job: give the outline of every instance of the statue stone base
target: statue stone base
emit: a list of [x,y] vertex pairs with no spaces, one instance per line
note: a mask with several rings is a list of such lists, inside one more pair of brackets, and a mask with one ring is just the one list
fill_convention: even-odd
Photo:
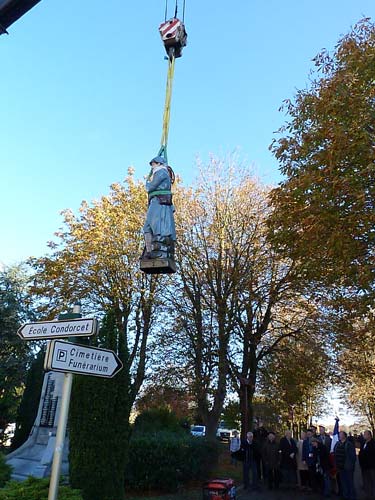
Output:
[[169,258],[156,257],[158,258],[141,258],[140,263],[140,269],[147,274],[171,274],[176,272],[176,265],[174,259]]
[[169,237],[153,237],[152,242],[152,250],[148,255],[145,247],[140,260],[140,269],[147,274],[170,274],[176,272],[176,265],[174,259],[174,255],[175,245],[173,240]]
[[[50,476],[56,439],[57,424],[60,412],[63,381],[64,381],[64,374],[55,372],[47,372],[44,377],[43,386],[37,416],[27,441],[14,451],[6,455],[6,462],[13,467],[12,475],[12,479],[17,480],[25,480],[29,476],[40,478]],[[62,475],[67,475],[69,466],[68,461],[68,449],[69,445],[67,437],[64,444],[62,467]]]

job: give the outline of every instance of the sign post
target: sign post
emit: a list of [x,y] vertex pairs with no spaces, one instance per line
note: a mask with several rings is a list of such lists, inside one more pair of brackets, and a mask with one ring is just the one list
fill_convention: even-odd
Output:
[[55,445],[49,489],[48,500],[58,500],[58,492],[61,468],[62,458],[64,446],[69,410],[72,385],[73,377],[73,373],[65,373],[62,392],[61,406],[57,428]]
[[56,321],[44,321],[33,323],[25,323],[16,333],[24,340],[43,340],[57,338],[67,338],[80,336],[87,337],[96,334],[98,329],[98,321],[94,318],[78,318],[76,317],[68,319],[67,316],[76,316],[76,313],[61,315],[64,319]]
[[[56,439],[52,465],[50,483],[49,487],[48,500],[58,500],[58,492],[61,469],[63,451],[64,447],[69,410],[73,377],[73,373],[65,373],[62,392],[62,397],[59,418],[57,426]],[[81,317],[81,306],[79,302],[73,306],[72,317],[77,319]]]
[[[48,500],[57,500],[62,460],[69,410],[73,377],[73,373],[111,378],[123,368],[122,363],[114,351],[81,344],[72,343],[75,337],[88,337],[97,333],[99,328],[98,321],[94,318],[82,318],[81,311],[81,304],[75,304],[71,313],[58,315],[58,321],[45,321],[25,324],[16,333],[24,340],[50,340],[47,347],[44,365],[45,370],[52,370],[64,373],[64,379],[60,411],[57,427],[56,438],[48,496]],[[59,340],[62,338],[68,338],[70,342]]]
[[45,359],[45,370],[59,371],[65,373],[74,373],[84,375],[90,375],[108,378],[112,378],[116,373],[122,369],[123,365],[121,361],[113,351],[107,349],[99,348],[57,340],[52,340],[48,346]]
[[58,490],[65,436],[69,410],[72,382],[74,373],[85,375],[93,375],[108,378],[112,378],[116,373],[122,369],[123,365],[121,361],[113,351],[59,340],[53,340],[48,344],[45,360],[45,369],[50,370],[64,372],[64,381],[60,415],[57,429],[56,442],[52,467],[49,493],[48,500],[57,500]]

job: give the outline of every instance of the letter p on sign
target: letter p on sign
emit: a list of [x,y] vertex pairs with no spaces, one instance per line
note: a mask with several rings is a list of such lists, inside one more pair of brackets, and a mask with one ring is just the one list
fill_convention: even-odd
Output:
[[67,358],[67,351],[62,349],[58,349],[57,354],[57,360],[61,362],[66,362]]

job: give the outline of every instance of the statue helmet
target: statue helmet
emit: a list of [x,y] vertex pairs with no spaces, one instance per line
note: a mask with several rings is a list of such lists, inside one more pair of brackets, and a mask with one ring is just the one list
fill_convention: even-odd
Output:
[[153,162],[157,163],[161,163],[160,164],[166,165],[166,159],[162,156],[158,156],[154,157],[150,162],[150,166]]

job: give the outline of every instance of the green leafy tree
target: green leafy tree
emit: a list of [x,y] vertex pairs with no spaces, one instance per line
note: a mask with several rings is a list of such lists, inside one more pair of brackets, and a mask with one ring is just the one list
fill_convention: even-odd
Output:
[[27,297],[27,275],[25,269],[22,265],[5,269],[0,274],[0,443],[2,442],[4,430],[10,422],[14,422],[16,418],[17,408],[21,400],[26,371],[29,362],[30,344],[20,339],[17,335],[17,331],[21,324],[31,316],[31,309]]
[[16,426],[14,436],[12,440],[11,447],[12,449],[16,449],[26,441],[29,435],[37,415],[44,376],[44,366],[45,350],[42,348],[31,362],[26,375],[25,388],[22,397],[22,399],[17,411]]
[[366,298],[367,293],[373,294],[375,271],[374,261],[375,217],[375,25],[365,18],[337,43],[333,54],[323,51],[315,57],[316,72],[312,77],[309,88],[298,91],[293,101],[287,100],[285,105],[290,119],[280,131],[280,137],[273,142],[271,149],[280,163],[281,171],[286,177],[279,187],[273,190],[271,197],[275,210],[272,220],[272,235],[280,250],[293,257],[301,260],[304,266],[304,274],[307,278],[321,281],[326,284],[346,287],[350,286],[361,291],[361,299]]
[[234,429],[239,429],[240,425],[241,417],[239,401],[233,400],[227,403],[223,409],[222,418],[226,425]]
[[129,360],[124,333],[117,328],[116,321],[116,315],[112,310],[105,315],[99,337],[93,343],[98,346],[108,348],[117,352],[125,367],[111,379],[107,379],[95,377],[76,376],[74,380],[69,421],[70,451],[69,459],[70,469],[70,480],[73,487],[81,489],[84,500],[122,500],[124,496],[124,475],[128,453],[129,423],[129,418],[131,406],[131,392],[129,370]]

